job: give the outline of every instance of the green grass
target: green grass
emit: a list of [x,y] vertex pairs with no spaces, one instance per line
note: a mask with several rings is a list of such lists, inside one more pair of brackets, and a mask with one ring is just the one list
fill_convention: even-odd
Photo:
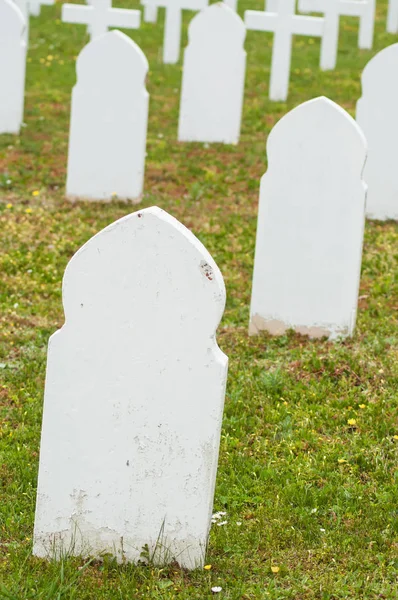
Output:
[[[377,51],[398,39],[385,33],[386,0],[379,0],[375,51],[358,51],[356,19],[343,19],[338,66],[334,72],[319,73],[319,40],[295,39],[289,103],[270,104],[267,97],[272,36],[251,32],[247,35],[248,71],[241,143],[236,147],[176,143],[181,66],[164,66],[159,62],[163,25],[146,25],[132,34],[149,58],[150,117],[144,206],[159,205],[181,220],[203,241],[219,265],[226,280],[228,303],[218,336],[220,346],[231,358],[214,510],[226,510],[228,525],[212,528],[207,559],[212,568],[188,573],[176,567],[117,566],[108,558],[103,564],[73,559],[51,564],[31,557],[31,553],[47,338],[62,325],[61,279],[66,264],[76,250],[98,230],[135,208],[123,204],[67,203],[64,198],[70,95],[75,79],[74,59],[86,41],[84,27],[59,23],[60,6],[43,8],[41,18],[32,18],[26,93],[26,125],[20,137],[0,136],[1,305],[0,385],[0,598],[16,600],[117,599],[209,599],[212,586],[222,586],[221,599],[398,599],[398,339],[397,224],[367,222],[357,330],[354,338],[340,343],[316,342],[291,334],[275,339],[268,336],[249,338],[247,332],[259,181],[266,168],[265,140],[275,122],[298,103],[325,94],[354,114],[362,68]],[[241,8],[262,8],[263,0],[241,1]]]

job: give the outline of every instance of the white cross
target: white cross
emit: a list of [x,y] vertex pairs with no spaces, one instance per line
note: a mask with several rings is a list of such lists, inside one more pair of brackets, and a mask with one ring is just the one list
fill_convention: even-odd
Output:
[[321,37],[323,32],[324,19],[319,17],[300,16],[295,14],[295,8],[296,0],[281,0],[275,13],[249,10],[245,12],[245,22],[247,29],[261,31],[274,32],[274,38],[271,69],[270,89],[269,98],[274,101],[286,101],[288,94],[291,62],[292,44],[292,38],[294,34]]
[[140,27],[140,18],[141,14],[139,10],[123,9],[112,8],[112,0],[94,0],[91,5],[64,4],[62,7],[62,19],[64,22],[73,23],[87,24],[92,39],[106,33],[109,27],[129,28],[134,29]]
[[388,32],[394,34],[398,33],[398,0],[389,0],[388,14],[387,29]]
[[144,21],[150,23],[156,23],[157,21],[158,14],[158,10],[157,6],[153,5],[148,6],[145,1],[146,0],[142,0],[141,3],[143,5],[144,9]]
[[376,0],[299,0],[299,9],[305,12],[315,11],[324,13],[325,21],[321,52],[321,68],[324,70],[334,69],[336,65],[339,35],[339,21],[341,15],[360,17],[359,42],[359,48],[364,49],[371,49],[373,45],[374,28]]
[[41,6],[42,5],[53,5],[55,4],[55,0],[29,0],[28,4],[29,4],[30,15],[37,16],[40,14]]
[[199,10],[208,6],[208,0],[144,0],[145,7],[164,7],[166,10],[163,53],[163,62],[167,64],[173,64],[177,63],[180,55],[182,16],[182,10]]

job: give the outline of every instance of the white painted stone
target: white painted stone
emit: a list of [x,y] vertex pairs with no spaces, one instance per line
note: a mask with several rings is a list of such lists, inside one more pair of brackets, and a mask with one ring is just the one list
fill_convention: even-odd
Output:
[[238,0],[224,0],[225,4],[229,7],[235,11],[237,11]]
[[389,0],[388,12],[387,27],[387,32],[394,34],[398,33],[398,0]]
[[23,121],[26,57],[25,27],[26,22],[20,8],[11,0],[0,0],[0,79],[1,83],[0,90],[0,133],[18,134]]
[[157,563],[175,560],[184,567],[203,566],[212,512],[228,362],[216,343],[216,331],[225,307],[225,289],[222,276],[211,256],[195,236],[175,219],[156,206],[126,216],[103,230],[80,249],[67,266],[63,282],[64,326],[52,336],[49,342],[33,552],[37,557],[60,556],[67,550],[74,555],[97,556],[105,551],[117,557],[118,561],[137,561],[145,544]]
[[398,44],[394,44],[382,50],[368,63],[363,72],[362,79],[362,95],[357,105],[357,122],[364,132],[369,146],[368,156],[364,173],[364,178],[368,186],[367,207],[367,215],[371,218],[380,220],[393,219],[398,220],[398,186],[397,167],[398,121]]
[[87,24],[91,40],[106,33],[110,27],[117,27],[131,29],[139,28],[141,15],[139,10],[112,8],[112,0],[93,0],[90,5],[63,4],[62,9],[62,21],[69,23]]
[[189,27],[189,44],[185,51],[179,122],[179,141],[217,142],[235,144],[239,142],[245,82],[246,60],[246,53],[244,49],[244,42],[246,35],[246,29],[241,17],[224,3],[220,2],[207,7],[193,18]]
[[29,37],[29,29],[30,13],[28,0],[14,0],[15,4],[18,6],[22,13],[25,22],[25,26],[23,34],[23,40],[25,41],[26,47],[27,48],[28,47]]
[[72,95],[71,115],[67,183],[67,196],[72,197],[79,197],[96,200],[108,200],[115,196],[125,199],[139,199],[143,191],[149,97],[145,87],[145,81],[149,63],[140,48],[127,36],[119,31],[111,31],[89,43],[82,51],[77,60],[77,82]]
[[265,11],[270,12],[277,12],[278,10],[278,8],[279,0],[265,0]]
[[320,17],[304,16],[295,14],[296,0],[284,0],[275,7],[276,13],[249,10],[245,11],[245,22],[247,29],[259,31],[274,32],[274,40],[272,58],[270,87],[269,98],[274,101],[286,101],[288,94],[291,64],[292,44],[293,34],[322,37],[324,19]]
[[174,64],[178,62],[180,54],[182,21],[182,10],[200,10],[208,5],[208,0],[145,0],[146,7],[163,7],[166,9],[163,54],[163,62],[167,64]]
[[55,0],[28,0],[29,5],[30,13],[33,16],[39,16],[41,10],[41,6],[43,5],[52,6],[55,4]]
[[150,23],[155,23],[157,22],[158,14],[158,10],[157,6],[153,5],[146,5],[145,0],[142,0],[141,3],[143,5],[144,9],[144,21]]
[[340,16],[348,16],[359,17],[360,21],[359,36],[358,46],[362,49],[371,49],[373,45],[375,17],[376,4],[376,0],[299,0],[299,9],[304,12],[320,12],[324,14],[324,31],[322,39],[321,54],[321,70],[331,70],[336,67],[339,37]]
[[354,331],[359,287],[364,226],[366,187],[361,177],[366,157],[366,140],[356,122],[340,107],[329,100],[321,97],[302,104],[282,118],[276,125],[269,136],[267,146],[269,167],[261,182],[256,250],[251,308],[250,334],[257,334],[263,329],[275,335],[283,334],[289,327],[312,337],[327,336],[331,339],[351,335]]

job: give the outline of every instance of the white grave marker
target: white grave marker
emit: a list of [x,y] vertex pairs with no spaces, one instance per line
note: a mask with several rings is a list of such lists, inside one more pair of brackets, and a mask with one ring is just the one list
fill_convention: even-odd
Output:
[[261,182],[256,249],[251,307],[250,334],[257,334],[263,329],[275,335],[283,334],[289,327],[311,337],[327,336],[331,339],[352,334],[355,326],[359,284],[364,226],[366,187],[361,177],[366,157],[366,142],[360,127],[342,108],[325,98],[317,98],[301,105],[282,118],[271,132],[267,144],[269,167]]
[[25,41],[26,47],[27,48],[28,47],[29,39],[29,34],[30,16],[29,5],[28,0],[14,0],[15,4],[18,6],[22,13],[25,22],[25,26],[23,36],[23,40]]
[[238,0],[224,0],[224,3],[229,7],[235,11],[237,11],[237,8]]
[[25,81],[26,55],[25,29],[26,22],[20,8],[11,0],[0,0],[0,79],[1,83],[0,90],[0,133],[18,134],[23,120]]
[[41,6],[44,5],[51,6],[55,4],[55,0],[28,0],[29,7],[31,16],[39,16],[41,10]]
[[276,12],[278,11],[279,1],[280,0],[265,0],[265,11],[268,12]]
[[185,51],[179,122],[179,141],[218,142],[236,144],[239,140],[244,92],[246,63],[246,53],[244,49],[244,42],[246,35],[246,29],[241,17],[224,3],[220,2],[209,6],[194,17],[189,26],[189,44]]
[[398,0],[389,0],[388,12],[387,27],[387,32],[394,34],[398,33]]
[[295,9],[296,0],[284,0],[278,4],[276,13],[249,10],[245,12],[245,22],[247,29],[259,31],[274,32],[274,39],[271,69],[270,91],[269,96],[272,101],[287,101],[291,64],[292,42],[293,34],[322,37],[324,19],[319,17],[295,15]]
[[64,326],[50,338],[48,353],[33,554],[42,557],[54,555],[59,558],[66,550],[74,555],[97,556],[104,552],[110,553],[120,561],[138,561],[145,545],[157,563],[176,561],[185,568],[203,567],[212,511],[225,392],[228,360],[216,344],[216,331],[225,307],[225,289],[222,276],[211,256],[195,236],[175,219],[156,206],[124,217],[100,232],[80,249],[67,266],[63,282]]
[[315,11],[324,13],[325,22],[321,50],[321,69],[326,70],[331,70],[336,67],[339,37],[339,32],[340,16],[352,16],[360,18],[359,39],[359,48],[364,49],[371,49],[373,44],[376,4],[376,0],[299,0],[299,9],[305,12]]
[[117,27],[131,29],[139,28],[141,14],[139,10],[123,9],[112,8],[112,0],[94,0],[96,1],[89,5],[63,4],[62,9],[62,21],[69,23],[86,24],[92,40],[93,39],[106,33],[110,27]]
[[67,183],[67,196],[72,197],[80,197],[89,199],[108,200],[115,196],[125,199],[139,199],[143,189],[149,97],[145,87],[145,81],[148,68],[147,59],[139,47],[127,36],[119,31],[113,31],[91,41],[82,51],[77,60],[77,82],[73,90],[72,98]]
[[174,64],[178,62],[180,54],[182,21],[182,12],[184,9],[189,10],[200,10],[208,5],[208,0],[145,0],[146,7],[164,7],[166,10],[163,55],[163,62],[167,64]]
[[393,219],[398,220],[398,179],[397,175],[398,135],[398,43],[384,49],[373,58],[364,69],[362,77],[362,95],[357,105],[357,122],[364,132],[369,146],[369,151],[364,173],[364,178],[368,186],[367,207],[367,215],[371,218],[380,220]]
[[146,0],[141,0],[141,4],[143,5],[144,9],[144,21],[150,23],[155,23],[157,22],[158,14],[158,10],[157,6],[153,5],[147,5],[145,1]]

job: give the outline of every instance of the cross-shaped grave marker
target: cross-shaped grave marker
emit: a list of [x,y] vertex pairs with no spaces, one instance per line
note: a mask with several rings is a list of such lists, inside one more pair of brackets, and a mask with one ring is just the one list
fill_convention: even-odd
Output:
[[387,29],[388,32],[394,34],[398,33],[398,0],[389,0],[388,12]]
[[245,12],[245,22],[247,29],[274,33],[274,38],[271,69],[270,89],[269,96],[272,101],[286,101],[288,94],[292,47],[292,38],[294,34],[301,35],[322,37],[324,22],[324,18],[318,17],[302,16],[295,14],[295,8],[296,0],[283,0],[278,5],[275,12],[271,13],[249,10]]
[[167,64],[173,64],[177,63],[180,55],[182,19],[182,10],[200,10],[208,5],[208,0],[145,0],[144,4],[148,11],[152,7],[164,7],[166,10],[163,55],[163,62]]
[[321,70],[330,70],[335,68],[337,60],[337,56],[339,35],[339,26],[340,16],[352,16],[360,18],[359,40],[358,44],[360,49],[371,49],[373,45],[376,0],[299,0],[299,10],[306,12],[320,12],[324,14],[325,20],[321,51]]
[[72,23],[87,24],[92,39],[106,33],[110,27],[116,27],[134,29],[139,28],[141,14],[139,10],[123,9],[112,8],[112,0],[96,0],[90,5],[63,4],[62,9],[62,21]]

